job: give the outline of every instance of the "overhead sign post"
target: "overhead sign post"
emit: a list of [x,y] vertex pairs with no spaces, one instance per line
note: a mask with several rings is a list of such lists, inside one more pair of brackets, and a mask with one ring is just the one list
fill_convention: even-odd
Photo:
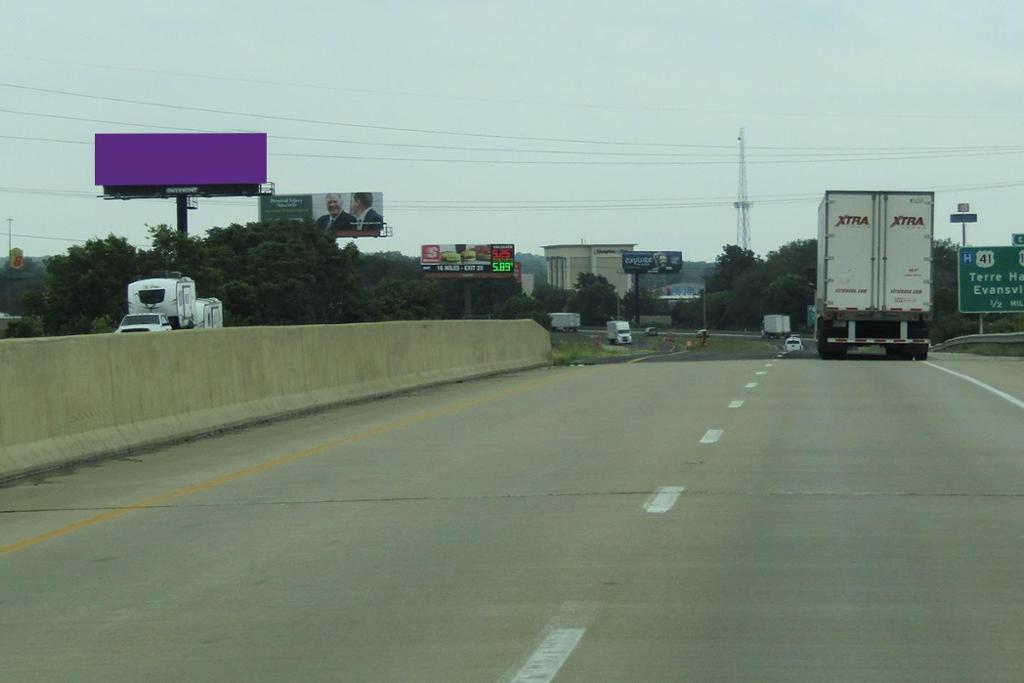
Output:
[[977,213],[968,213],[969,209],[969,204],[961,203],[958,206],[958,213],[950,214],[950,223],[960,223],[962,228],[962,241],[961,246],[966,246],[966,223],[977,223]]
[[958,306],[961,313],[993,313],[1024,312],[1024,247],[973,247],[958,249]]

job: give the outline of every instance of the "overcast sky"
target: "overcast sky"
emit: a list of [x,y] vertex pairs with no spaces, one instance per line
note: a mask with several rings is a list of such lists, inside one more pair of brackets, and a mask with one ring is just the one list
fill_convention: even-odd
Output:
[[[1012,232],[1023,232],[1024,161],[1024,4],[1017,2],[635,2],[489,2],[478,0],[323,2],[194,1],[148,2],[5,0],[0,36],[0,218],[13,218],[15,243],[29,255],[58,254],[77,241],[111,232],[148,247],[146,224],[175,223],[174,201],[103,201],[93,183],[92,135],[98,132],[267,131],[269,176],[280,194],[370,190],[384,192],[384,215],[395,236],[358,241],[363,251],[397,250],[417,255],[421,243],[514,242],[519,250],[541,253],[540,245],[583,241],[636,243],[639,249],[679,249],[688,260],[712,260],[724,244],[735,242],[739,128],[746,129],[752,248],[762,255],[786,242],[815,236],[817,203],[825,189],[911,189],[936,191],[936,236],[959,239],[960,229],[947,221],[957,202],[970,202],[980,222],[969,230],[969,243],[1006,245]],[[203,200],[189,218],[192,232],[257,218],[255,199]]]

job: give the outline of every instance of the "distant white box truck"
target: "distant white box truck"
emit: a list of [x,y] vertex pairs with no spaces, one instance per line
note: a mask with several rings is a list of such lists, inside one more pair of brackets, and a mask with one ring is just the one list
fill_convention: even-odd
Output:
[[885,347],[887,354],[926,360],[929,347],[929,324],[932,317],[932,257],[934,192],[876,191],[827,191],[819,208],[817,282],[815,298],[816,332],[819,356],[824,359],[842,358],[850,347],[876,345]]
[[190,277],[172,277],[143,279],[129,284],[127,294],[129,314],[144,314],[149,313],[164,314],[175,329],[195,327],[195,308],[196,292],[195,283]]
[[551,325],[553,330],[564,331],[577,331],[580,326],[580,314],[569,312],[557,312],[550,314],[551,320]]
[[630,327],[628,321],[608,321],[606,327],[607,332],[606,336],[609,344],[631,344],[632,340]]
[[761,335],[764,338],[783,338],[788,336],[791,331],[791,324],[789,316],[777,314],[770,314],[763,317]]

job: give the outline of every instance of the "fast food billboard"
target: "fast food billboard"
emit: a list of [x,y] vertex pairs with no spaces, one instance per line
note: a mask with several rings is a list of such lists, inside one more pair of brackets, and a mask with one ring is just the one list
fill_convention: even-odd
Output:
[[441,278],[482,278],[486,279],[515,278],[514,244],[468,244],[430,244],[421,246],[421,269],[426,277]]
[[382,192],[328,192],[315,194],[269,195],[260,197],[259,212],[259,222],[299,220],[313,220],[319,227],[332,233],[337,237],[380,237],[384,227]]
[[651,274],[679,272],[682,268],[682,253],[677,251],[627,251],[622,253],[622,268],[625,273],[644,273]]
[[104,134],[95,134],[94,142],[95,184],[106,187],[219,186],[259,185],[267,182],[267,135],[263,133],[204,133]]

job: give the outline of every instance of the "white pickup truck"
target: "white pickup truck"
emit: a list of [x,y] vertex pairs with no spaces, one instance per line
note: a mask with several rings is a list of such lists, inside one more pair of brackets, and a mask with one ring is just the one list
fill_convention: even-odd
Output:
[[165,314],[149,313],[145,314],[129,314],[124,317],[114,333],[144,332],[155,332],[168,331],[172,330],[172,326]]

